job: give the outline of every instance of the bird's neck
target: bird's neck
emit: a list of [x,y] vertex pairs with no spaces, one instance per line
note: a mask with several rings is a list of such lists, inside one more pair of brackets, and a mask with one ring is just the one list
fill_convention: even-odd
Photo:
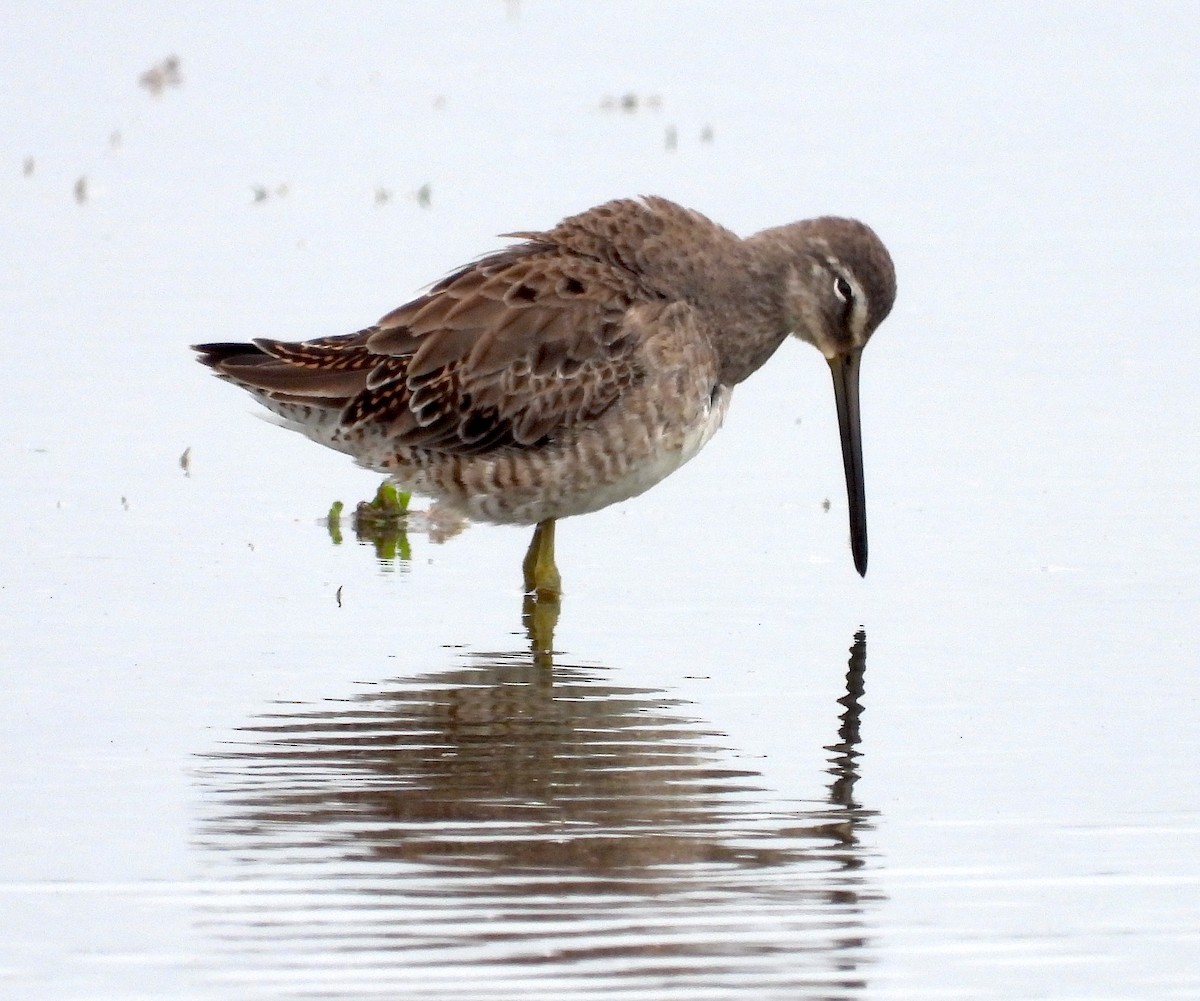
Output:
[[772,231],[766,231],[738,242],[736,266],[727,267],[721,276],[714,276],[714,310],[718,319],[717,346],[721,356],[720,383],[733,387],[745,380],[765,364],[792,331],[792,325],[786,314],[785,297],[787,271],[793,258],[790,241]]
[[676,295],[698,308],[711,332],[720,358],[719,383],[731,387],[741,383],[766,363],[794,328],[786,309],[787,276],[796,259],[797,250],[808,238],[808,224],[803,222],[767,230],[745,239],[691,211],[657,199],[650,204],[657,214],[673,212],[689,216],[689,228],[705,228],[705,238],[684,243],[651,237],[641,242],[635,251],[645,273],[659,278],[666,293]]
[[701,312],[721,359],[719,383],[731,387],[747,379],[770,358],[791,330],[783,307],[787,270],[805,223],[781,227],[743,239],[698,213],[661,198],[651,197],[637,201],[620,200],[563,221],[549,236],[553,241],[582,254],[633,265],[643,280],[660,295],[689,302]]

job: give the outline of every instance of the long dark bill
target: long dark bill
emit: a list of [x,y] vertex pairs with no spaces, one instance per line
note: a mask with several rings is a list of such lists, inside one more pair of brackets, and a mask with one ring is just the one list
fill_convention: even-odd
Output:
[[868,544],[861,437],[859,395],[859,378],[861,349],[828,360],[832,372],[848,498],[851,543],[855,567],[861,576],[865,576],[868,557]]

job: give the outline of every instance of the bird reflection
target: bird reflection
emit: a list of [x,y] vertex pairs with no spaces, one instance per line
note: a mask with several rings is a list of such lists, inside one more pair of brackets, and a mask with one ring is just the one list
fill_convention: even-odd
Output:
[[[445,963],[472,963],[467,943],[493,942],[506,964],[603,958],[617,967],[635,957],[666,964],[699,962],[711,975],[757,983],[767,962],[779,985],[821,987],[818,997],[851,997],[862,987],[867,909],[880,896],[869,881],[862,838],[874,815],[854,800],[866,642],[860,631],[851,650],[837,742],[827,746],[830,781],[821,801],[782,802],[719,741],[719,734],[662,691],[613,684],[604,668],[547,664],[534,652],[473,654],[459,667],[384,684],[345,700],[263,715],[222,749],[205,755],[198,776],[208,805],[198,841],[207,854],[234,868],[229,878],[286,878],[289,865],[322,871],[314,890],[334,890],[339,912],[347,910],[346,894],[362,893],[357,923],[339,918],[335,937],[316,912],[281,917],[276,899],[259,914],[224,912],[213,919],[222,938],[250,938],[252,951],[270,952],[271,927],[285,928],[293,960],[299,934],[312,948],[352,950],[389,941],[393,968],[435,922]],[[620,928],[596,935],[596,920],[616,921]],[[447,922],[473,927],[460,939],[447,931]],[[477,926],[481,907],[493,916]]]

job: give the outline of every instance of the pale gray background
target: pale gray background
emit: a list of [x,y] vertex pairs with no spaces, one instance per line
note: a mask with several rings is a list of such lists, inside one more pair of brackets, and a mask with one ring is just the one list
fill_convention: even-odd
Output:
[[[1200,995],[1198,428],[1195,375],[1200,357],[1197,8],[1193,4],[580,4],[526,3],[7,3],[0,12],[0,377],[4,406],[0,467],[7,502],[0,543],[0,994],[23,998],[379,996],[523,998],[628,997],[1194,998]],[[442,910],[388,912],[388,929],[403,938],[441,920],[445,940],[412,953],[376,940],[375,877],[328,858],[312,873],[282,849],[242,858],[236,837],[206,834],[222,807],[211,758],[280,706],[320,708],[523,647],[517,611],[524,531],[475,526],[443,546],[416,535],[409,565],[378,565],[369,547],[332,545],[319,522],[331,500],[369,497],[377,480],[343,458],[251,417],[252,403],[193,364],[186,346],[198,340],[317,336],[361,327],[512,230],[536,228],[611,197],[647,193],[672,197],[743,233],[819,213],[856,214],[878,229],[898,263],[899,301],[867,353],[862,383],[872,568],[865,582],[851,568],[829,376],[815,351],[791,343],[735,396],[728,425],[694,463],[641,499],[559,526],[559,561],[567,583],[558,658],[658,700],[700,729],[717,761],[755,774],[756,809],[784,814],[823,799],[851,636],[863,625],[869,649],[857,800],[873,815],[861,834],[866,893],[849,981],[819,970],[830,926],[759,906],[790,877],[710,899],[630,897],[642,920],[603,929],[573,920],[516,929],[521,951],[467,949],[478,927],[504,931],[506,908],[459,899]],[[152,98],[137,76],[169,53],[180,56],[184,85]],[[438,900],[441,874],[387,870],[388,892]],[[296,930],[324,907],[346,939],[319,948]],[[748,947],[724,965],[704,965],[737,926]],[[627,958],[664,941],[662,968],[640,969]],[[603,106],[629,92],[644,100],[633,114]],[[754,819],[734,810],[732,835]]]

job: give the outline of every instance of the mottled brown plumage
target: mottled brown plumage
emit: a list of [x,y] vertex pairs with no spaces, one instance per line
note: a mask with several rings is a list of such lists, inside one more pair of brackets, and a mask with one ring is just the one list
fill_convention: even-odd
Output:
[[549,231],[508,234],[519,242],[453,272],[427,292],[356,333],[295,343],[276,340],[198,345],[201,361],[254,395],[288,425],[475,519],[532,524],[590,511],[641,493],[696,453],[721,424],[732,388],[763,364],[790,332],[818,347],[833,368],[842,428],[856,562],[865,572],[866,552],[857,415],[857,357],[895,298],[894,272],[887,251],[867,226],[849,219],[821,218],[767,230],[745,239],[664,198],[612,201],[565,220]]

